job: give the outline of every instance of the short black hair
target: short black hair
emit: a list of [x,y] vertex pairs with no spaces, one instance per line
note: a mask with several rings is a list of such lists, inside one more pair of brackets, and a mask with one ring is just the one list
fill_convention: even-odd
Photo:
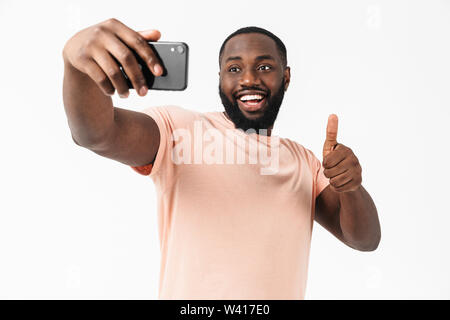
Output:
[[274,40],[280,54],[283,66],[286,67],[287,65],[287,51],[285,46],[283,42],[275,35],[271,32],[265,29],[259,27],[253,26],[244,27],[237,30],[228,36],[223,43],[220,49],[219,56],[219,66],[222,57],[223,51],[227,42],[232,38],[237,35],[241,34],[256,33],[263,34],[269,37]]

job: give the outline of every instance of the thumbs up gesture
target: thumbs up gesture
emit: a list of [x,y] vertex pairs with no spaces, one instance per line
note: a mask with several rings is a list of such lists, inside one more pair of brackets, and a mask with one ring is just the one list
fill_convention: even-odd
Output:
[[362,170],[358,160],[351,149],[337,142],[338,123],[338,119],[335,114],[331,114],[328,119],[326,138],[323,148],[323,160],[322,164],[324,168],[324,175],[330,179],[330,187],[335,191],[340,193],[343,192],[355,191],[360,187],[362,180],[361,174]]

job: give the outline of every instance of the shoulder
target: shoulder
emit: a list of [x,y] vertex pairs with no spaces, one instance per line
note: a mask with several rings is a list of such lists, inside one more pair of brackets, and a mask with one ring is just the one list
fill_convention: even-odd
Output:
[[193,111],[177,105],[164,105],[162,106],[154,106],[146,108],[141,111],[154,119],[160,127],[166,128],[169,130],[173,130],[177,128],[181,128],[188,127],[196,120],[202,118],[202,112]]
[[153,106],[145,108],[140,112],[142,112],[148,114],[158,114],[162,116],[170,116],[174,117],[181,116],[193,116],[201,114],[201,113],[191,110],[185,108],[177,105],[163,105],[161,106]]
[[284,141],[284,144],[291,148],[300,154],[304,157],[309,159],[313,159],[316,158],[315,154],[309,149],[303,146],[303,145],[296,141],[288,138],[282,138],[280,139]]
[[321,164],[319,160],[316,156],[313,151],[294,140],[286,138],[281,139],[284,140],[284,144],[294,151],[297,154],[301,161],[306,162],[311,168],[312,169],[316,170],[321,167],[320,166]]

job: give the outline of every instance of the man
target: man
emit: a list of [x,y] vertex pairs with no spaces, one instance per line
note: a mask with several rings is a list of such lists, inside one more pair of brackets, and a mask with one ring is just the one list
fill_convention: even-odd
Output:
[[121,63],[139,94],[145,95],[148,89],[136,61],[129,48],[133,49],[141,56],[155,76],[161,76],[159,61],[146,43],[161,38],[158,30],[135,32],[117,20],[111,19],[81,31],[68,41],[63,51],[65,65],[64,88],[64,104],[73,139],[78,144],[106,157],[119,161],[152,178],[157,189],[159,232],[162,257],[161,261],[159,299],[304,299],[312,227],[314,219],[348,246],[363,251],[375,250],[380,240],[380,227],[376,208],[370,196],[361,184],[361,167],[351,149],[337,142],[337,116],[331,115],[328,120],[322,165],[312,152],[296,142],[275,136],[271,132],[285,93],[290,83],[290,69],[287,65],[286,48],[279,38],[266,30],[254,27],[239,29],[225,40],[219,53],[219,93],[226,112],[201,113],[174,106],[150,107],[139,113],[114,107],[110,96],[117,90],[122,97],[128,97],[128,87],[112,55]]

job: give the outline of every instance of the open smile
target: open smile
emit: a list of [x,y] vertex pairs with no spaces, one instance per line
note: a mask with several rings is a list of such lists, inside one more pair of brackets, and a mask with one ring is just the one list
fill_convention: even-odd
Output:
[[244,94],[237,98],[238,104],[242,110],[251,113],[261,110],[265,103],[266,99],[266,95],[262,93],[253,93],[251,94]]

